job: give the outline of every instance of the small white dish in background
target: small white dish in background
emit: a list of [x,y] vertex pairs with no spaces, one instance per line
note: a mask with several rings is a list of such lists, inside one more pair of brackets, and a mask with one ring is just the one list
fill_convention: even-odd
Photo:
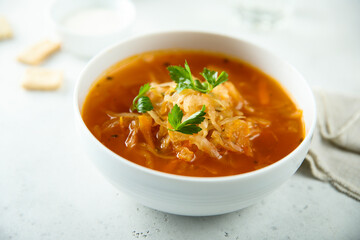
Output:
[[131,34],[131,28],[135,19],[136,12],[133,3],[128,0],[80,0],[76,1],[66,0],[57,0],[52,6],[50,13],[51,17],[62,40],[62,48],[68,51],[79,56],[89,58],[93,56],[105,47],[121,40]]

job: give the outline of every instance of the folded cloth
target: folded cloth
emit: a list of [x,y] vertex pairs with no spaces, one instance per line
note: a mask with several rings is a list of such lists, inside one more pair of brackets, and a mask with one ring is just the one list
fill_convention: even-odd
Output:
[[320,91],[315,91],[318,114],[318,127],[315,131],[311,147],[306,159],[310,164],[312,175],[320,180],[330,182],[335,188],[353,198],[360,201],[360,109],[360,98],[353,97],[332,93],[327,93]]

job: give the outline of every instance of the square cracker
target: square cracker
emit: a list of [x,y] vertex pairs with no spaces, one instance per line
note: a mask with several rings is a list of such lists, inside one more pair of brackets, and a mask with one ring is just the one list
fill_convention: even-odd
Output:
[[0,40],[5,39],[11,38],[13,34],[12,31],[12,30],[9,24],[5,18],[5,17],[0,16]]
[[61,46],[59,42],[55,42],[50,40],[44,40],[42,41],[37,43],[27,49],[18,56],[18,61],[28,64],[33,65],[37,65],[39,64],[52,54],[59,50]]
[[23,78],[22,86],[26,89],[31,90],[54,90],[58,89],[61,85],[63,80],[63,74],[61,71],[45,69],[46,68],[40,68],[34,67],[26,70],[26,72]]

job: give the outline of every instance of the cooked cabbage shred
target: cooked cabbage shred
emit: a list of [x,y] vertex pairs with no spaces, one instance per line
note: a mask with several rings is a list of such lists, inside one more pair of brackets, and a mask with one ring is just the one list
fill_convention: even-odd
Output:
[[[239,92],[231,82],[225,82],[213,89],[208,93],[203,93],[190,89],[185,89],[181,91],[176,91],[176,82],[170,82],[159,84],[153,82],[147,94],[153,105],[153,109],[144,113],[127,113],[113,114],[114,117],[119,118],[119,123],[121,127],[129,129],[129,133],[125,143],[130,149],[138,144],[157,156],[165,159],[173,157],[175,152],[177,158],[189,162],[193,161],[196,157],[196,153],[200,151],[213,158],[221,159],[228,151],[233,152],[241,153],[249,156],[253,155],[251,144],[251,139],[260,133],[260,128],[271,124],[265,119],[246,118],[241,110],[246,107],[250,108]],[[178,105],[184,114],[183,119],[186,119],[195,113],[201,110],[205,104],[206,111],[205,119],[198,125],[202,130],[195,134],[189,135],[174,131],[169,130],[171,127],[168,121],[168,114],[175,105]],[[142,142],[138,142],[141,137]]]

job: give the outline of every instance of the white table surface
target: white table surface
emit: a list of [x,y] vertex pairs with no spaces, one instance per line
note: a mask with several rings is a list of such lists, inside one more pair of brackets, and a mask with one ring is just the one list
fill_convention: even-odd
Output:
[[[48,60],[43,66],[63,70],[65,74],[64,86],[56,92],[32,92],[21,89],[21,77],[27,67],[15,61],[15,57],[23,48],[40,39],[54,34],[47,12],[50,2],[45,0],[27,1],[0,0],[0,15],[6,15],[15,31],[15,39],[0,42],[0,239],[189,239],[360,239],[360,203],[340,193],[328,184],[312,178],[307,165],[303,164],[297,173],[272,194],[260,203],[240,211],[224,215],[211,217],[186,217],[167,214],[141,206],[111,186],[90,163],[79,145],[73,122],[72,93],[77,76],[87,61],[77,58],[66,52],[60,52]],[[167,29],[196,29],[214,31],[248,39],[271,50],[298,68],[313,87],[357,95],[360,91],[360,1],[354,0],[305,0],[296,2],[296,10],[288,28],[271,32],[251,32],[240,28],[236,13],[224,0],[195,1],[134,0],[137,8],[137,20],[133,35]]]

